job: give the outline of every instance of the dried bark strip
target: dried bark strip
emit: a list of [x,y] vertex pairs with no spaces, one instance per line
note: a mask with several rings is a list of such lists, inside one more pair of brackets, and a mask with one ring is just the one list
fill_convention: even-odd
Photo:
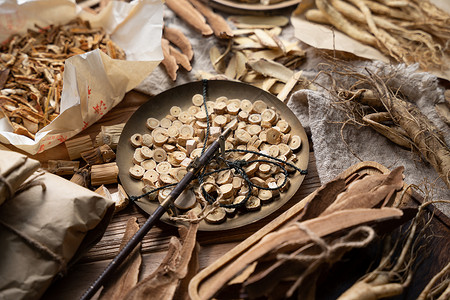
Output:
[[149,295],[151,295],[152,299],[173,299],[178,285],[180,281],[187,276],[192,276],[189,272],[189,267],[196,244],[196,235],[199,224],[197,223],[191,223],[185,234],[180,234],[185,236],[182,246],[177,237],[172,237],[169,243],[169,248],[166,256],[157,270],[138,284],[124,299],[129,300],[141,300],[148,299]]
[[[102,291],[99,299],[104,300],[122,300],[137,283],[139,274],[140,267],[142,262],[142,258],[140,253],[141,243],[139,243],[134,249],[108,282]],[[128,219],[124,235],[120,245],[119,251],[123,248],[132,237],[139,229],[136,216]]]
[[[271,233],[266,235],[256,244],[228,265],[223,271],[220,277],[215,278],[208,282],[208,287],[203,296],[208,299],[214,296],[216,292],[238,273],[247,266],[281,244],[288,243],[302,244],[307,242],[311,239],[306,233],[294,224]],[[402,211],[394,208],[383,208],[381,209],[356,209],[336,212],[329,215],[323,216],[302,222],[303,225],[313,232],[319,237],[323,237],[329,234],[360,225],[375,221],[383,221],[394,218],[398,218],[402,216]]]

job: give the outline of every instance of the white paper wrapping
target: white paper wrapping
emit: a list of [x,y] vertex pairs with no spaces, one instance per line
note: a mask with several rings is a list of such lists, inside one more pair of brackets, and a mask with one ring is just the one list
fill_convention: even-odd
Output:
[[112,59],[102,52],[97,50],[69,58],[65,61],[64,82],[61,100],[61,114],[52,122],[36,134],[35,140],[21,135],[14,134],[8,123],[0,120],[0,143],[12,144],[18,148],[31,154],[40,153],[63,142],[94,123],[122,100],[126,92],[134,88],[154,70],[163,57],[160,43],[163,23],[163,4],[161,0],[140,0],[129,3],[117,1],[110,2],[108,6],[98,15],[93,15],[81,10],[72,0],[0,0],[0,41],[5,41],[12,33],[25,33],[27,28],[33,28],[35,24],[44,27],[53,24],[57,25],[66,23],[77,16],[90,21],[93,27],[102,27],[111,35],[111,39],[126,52],[127,61]]

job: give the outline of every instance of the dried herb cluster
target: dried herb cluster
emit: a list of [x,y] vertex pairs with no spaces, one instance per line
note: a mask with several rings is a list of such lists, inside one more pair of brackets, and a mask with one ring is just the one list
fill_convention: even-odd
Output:
[[47,28],[41,28],[36,25],[36,30],[29,29],[26,35],[14,35],[5,43],[0,46],[0,104],[3,113],[8,119],[15,133],[24,135],[34,140],[34,134],[47,125],[58,116],[63,83],[64,61],[71,56],[84,53],[95,49],[99,49],[115,59],[125,59],[124,51],[115,45],[102,28],[92,29],[89,23],[80,19],[76,19],[64,25],[56,26],[52,25]]

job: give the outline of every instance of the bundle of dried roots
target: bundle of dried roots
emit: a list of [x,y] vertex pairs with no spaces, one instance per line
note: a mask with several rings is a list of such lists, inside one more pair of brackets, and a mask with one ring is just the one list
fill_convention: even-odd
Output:
[[349,121],[359,125],[369,126],[395,143],[403,147],[420,153],[435,170],[448,187],[450,187],[450,149],[445,140],[442,132],[422,112],[418,107],[398,91],[390,88],[389,83],[392,75],[386,77],[382,77],[372,72],[362,73],[349,67],[345,67],[335,60],[333,70],[324,72],[332,78],[333,82],[330,92],[336,100],[337,107],[343,110],[349,116]]
[[364,276],[354,284],[337,299],[342,300],[352,300],[379,299],[401,295],[410,284],[414,273],[414,266],[418,265],[421,261],[417,261],[419,251],[423,250],[426,246],[422,238],[432,219],[426,220],[424,214],[424,206],[421,206],[405,234],[401,234],[395,242],[393,247],[390,246],[392,236],[388,236],[385,240],[385,253],[378,266],[372,271]]
[[400,1],[384,0],[380,1],[368,0],[315,0],[315,8],[312,0],[301,4],[295,13],[305,13],[305,17],[313,22],[331,25],[356,40],[363,43],[374,47],[397,61],[408,64],[419,63],[422,68],[426,70],[430,68],[441,68],[445,56],[449,54],[448,43],[450,36],[450,15],[432,4],[427,0],[410,0]]

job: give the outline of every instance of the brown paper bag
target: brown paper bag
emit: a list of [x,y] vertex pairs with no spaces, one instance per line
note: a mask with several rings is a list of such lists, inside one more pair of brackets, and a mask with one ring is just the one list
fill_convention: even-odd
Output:
[[0,205],[7,199],[13,196],[19,187],[19,186],[23,184],[26,179],[38,169],[40,165],[38,161],[29,159],[25,156],[15,152],[9,151],[0,150]]
[[70,261],[74,259],[74,255],[80,253],[80,245],[90,245],[102,235],[111,216],[114,208],[112,202],[85,188],[72,183],[59,176],[42,172],[38,179],[45,183],[45,188],[39,185],[31,186],[0,206],[0,299],[37,299],[41,296],[57,274],[65,271]]

